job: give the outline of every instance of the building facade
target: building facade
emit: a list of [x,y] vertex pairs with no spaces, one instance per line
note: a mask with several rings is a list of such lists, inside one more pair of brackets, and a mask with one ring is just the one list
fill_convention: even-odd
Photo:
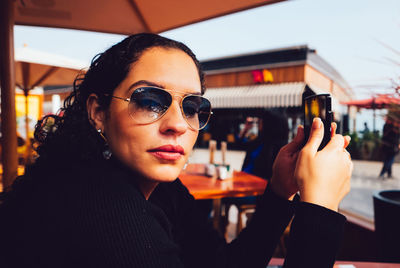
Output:
[[338,72],[312,49],[305,45],[265,51],[262,52],[214,59],[201,62],[205,75],[207,90],[205,95],[212,103],[214,114],[207,129],[201,135],[199,146],[205,145],[208,139],[214,139],[218,141],[226,140],[233,144],[243,122],[249,117],[261,117],[265,110],[277,112],[287,117],[292,137],[298,125],[302,123],[302,100],[304,96],[315,94],[330,93],[332,97],[332,103],[335,119],[339,124],[341,131],[348,131],[348,116],[345,108],[339,104],[352,98],[353,93],[350,87]]

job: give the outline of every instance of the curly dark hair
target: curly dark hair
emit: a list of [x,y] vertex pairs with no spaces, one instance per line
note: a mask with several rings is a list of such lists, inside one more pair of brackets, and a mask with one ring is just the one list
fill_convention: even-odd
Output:
[[36,126],[35,131],[36,150],[39,156],[36,160],[34,165],[47,164],[55,162],[59,164],[65,162],[70,164],[73,161],[94,161],[102,157],[102,152],[104,148],[104,142],[89,121],[86,106],[87,100],[90,94],[97,94],[101,109],[108,109],[110,102],[110,97],[115,89],[126,77],[133,63],[139,59],[143,52],[150,48],[157,47],[180,50],[184,52],[192,58],[197,68],[201,83],[201,89],[203,94],[205,89],[204,80],[204,76],[199,62],[194,54],[187,46],[180,42],[169,39],[156,34],[146,33],[131,35],[102,53],[95,56],[88,71],[84,74],[79,75],[74,82],[73,87],[73,91],[66,99],[59,115],[49,115],[40,120]]

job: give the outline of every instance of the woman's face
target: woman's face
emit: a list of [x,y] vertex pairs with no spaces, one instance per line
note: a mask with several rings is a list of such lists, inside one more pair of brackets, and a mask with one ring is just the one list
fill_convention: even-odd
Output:
[[[133,64],[125,80],[114,90],[113,95],[118,97],[129,98],[134,90],[142,86],[155,86],[170,90],[174,97],[171,106],[164,116],[152,123],[143,125],[135,123],[128,111],[128,102],[113,98],[110,105],[109,110],[105,118],[104,130],[112,153],[127,166],[152,182],[162,182],[175,180],[189,157],[198,135],[198,131],[191,129],[181,113],[180,104],[181,97],[188,93],[201,93],[201,84],[196,66],[190,56],[180,50],[155,47],[147,50],[142,54],[138,61]],[[133,84],[137,85],[130,89]]]

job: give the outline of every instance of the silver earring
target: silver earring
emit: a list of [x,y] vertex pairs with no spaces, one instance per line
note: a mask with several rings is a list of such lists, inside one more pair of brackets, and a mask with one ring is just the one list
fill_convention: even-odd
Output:
[[104,141],[105,143],[105,147],[102,153],[104,158],[105,159],[107,160],[111,158],[112,154],[111,150],[110,149],[106,138],[102,132],[101,128],[100,130],[99,128],[97,131],[101,137]]
[[184,170],[187,168],[188,162],[186,162],[183,167],[183,171]]

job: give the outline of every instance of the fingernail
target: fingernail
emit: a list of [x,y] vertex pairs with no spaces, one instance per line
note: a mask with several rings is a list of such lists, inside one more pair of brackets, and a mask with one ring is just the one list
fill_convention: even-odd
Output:
[[316,117],[313,119],[313,127],[318,129],[322,127],[322,122],[320,118]]

